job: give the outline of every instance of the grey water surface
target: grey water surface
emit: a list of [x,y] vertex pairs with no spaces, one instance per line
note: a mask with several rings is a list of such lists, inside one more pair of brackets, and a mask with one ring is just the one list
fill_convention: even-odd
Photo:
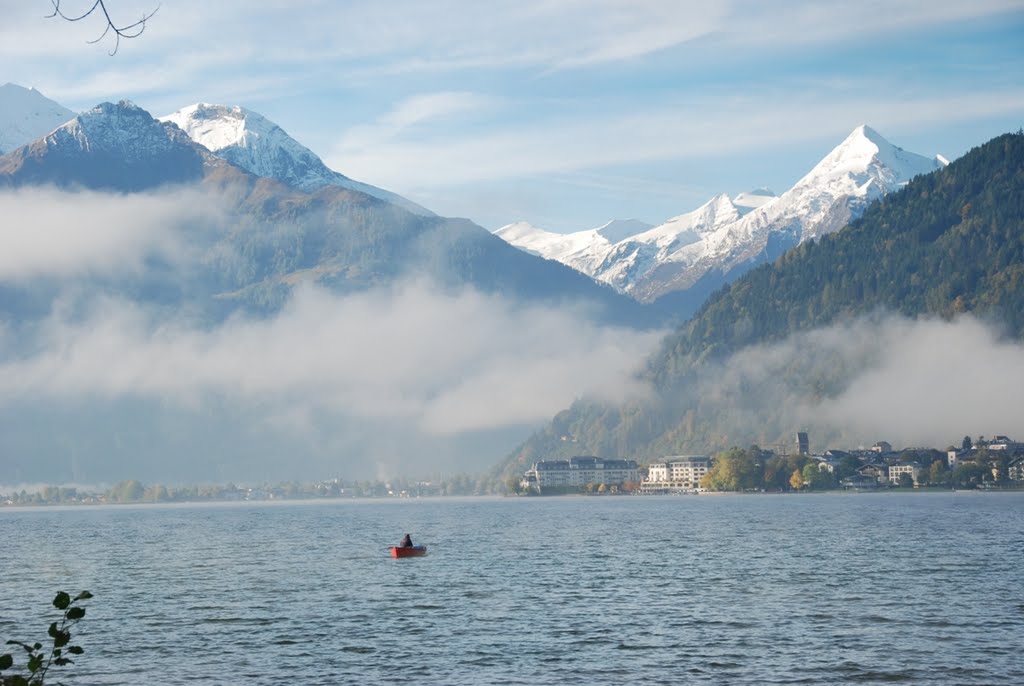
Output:
[[[44,640],[55,591],[88,589],[96,594],[74,636],[87,652],[58,676],[68,686],[83,684],[892,684],[1024,684],[1024,493],[947,493],[383,500],[0,509],[0,639]],[[407,532],[430,551],[424,558],[392,560],[386,549]]]

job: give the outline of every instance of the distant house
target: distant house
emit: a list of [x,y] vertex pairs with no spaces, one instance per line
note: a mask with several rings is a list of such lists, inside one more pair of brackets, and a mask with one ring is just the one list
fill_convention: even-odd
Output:
[[831,473],[835,473],[835,469],[839,466],[839,460],[822,455],[811,456],[817,463],[819,471]]
[[988,442],[988,449],[992,451],[1024,452],[1024,443],[1017,442],[1006,436],[998,435]]
[[955,449],[947,451],[947,463],[950,470],[954,469],[958,463],[962,461],[963,457],[969,451]]
[[888,483],[888,470],[886,466],[872,463],[869,463],[858,468],[856,472],[858,476],[873,478],[878,484]]
[[876,453],[881,454],[886,454],[892,452],[892,448],[891,444],[885,441],[878,441],[872,446],[870,450]]
[[664,462],[653,463],[649,466],[648,475],[641,484],[640,493],[651,494],[691,492],[700,492],[700,480],[707,474],[711,467],[710,457],[705,456],[672,456],[666,458]]
[[541,492],[546,488],[569,489],[584,487],[589,484],[620,485],[628,481],[639,481],[639,472],[637,464],[634,460],[615,459],[607,459],[591,456],[579,456],[564,460],[546,460],[535,463],[525,474],[522,483],[524,487]]
[[918,478],[922,468],[920,464],[916,463],[909,463],[893,464],[888,467],[888,479],[891,484],[899,486],[901,477],[904,473],[910,476],[915,486],[918,484]]

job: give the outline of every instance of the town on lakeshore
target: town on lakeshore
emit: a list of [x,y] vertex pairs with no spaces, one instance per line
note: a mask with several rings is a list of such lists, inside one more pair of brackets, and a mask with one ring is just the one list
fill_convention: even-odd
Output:
[[829,490],[868,491],[883,489],[958,489],[1013,490],[1024,489],[1024,444],[1001,434],[989,439],[964,437],[959,447],[951,445],[946,449],[911,447],[895,450],[886,440],[865,449],[847,450],[832,449],[812,454],[807,432],[797,432],[791,453],[782,445],[775,451],[755,447],[730,449],[711,455],[676,455],[642,465],[635,460],[583,456],[534,462],[522,475],[505,478],[461,474],[429,480],[349,481],[338,478],[303,484],[295,481],[253,486],[225,485],[169,486],[126,480],[109,487],[54,486],[0,491],[0,505],[7,506],[199,502],[278,501],[338,498],[402,498],[487,495],[659,495],[719,492],[817,492]]
[[945,450],[917,447],[895,450],[887,441],[879,441],[867,449],[847,450],[831,449],[819,454],[810,453],[808,432],[797,432],[793,452],[765,450],[755,446],[745,449],[735,448],[712,455],[670,456],[643,466],[631,459],[607,459],[591,456],[537,461],[525,473],[518,486],[518,492],[525,494],[624,493],[651,495],[704,493],[713,491],[736,492],[785,492],[835,490],[874,490],[888,488],[1024,489],[1024,444],[1001,434],[987,441],[982,435],[976,441],[966,435],[959,447],[951,445]]

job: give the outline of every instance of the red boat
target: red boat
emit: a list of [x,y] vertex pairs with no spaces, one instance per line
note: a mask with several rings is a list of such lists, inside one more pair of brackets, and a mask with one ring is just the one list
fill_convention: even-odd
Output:
[[391,549],[391,554],[393,558],[401,558],[422,556],[426,554],[427,550],[426,546],[419,546],[405,547],[393,546]]

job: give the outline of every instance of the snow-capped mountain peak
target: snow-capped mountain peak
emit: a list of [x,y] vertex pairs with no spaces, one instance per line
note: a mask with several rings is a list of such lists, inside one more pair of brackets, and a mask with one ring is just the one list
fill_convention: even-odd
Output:
[[258,137],[269,132],[269,122],[261,116],[237,106],[232,107],[202,103],[195,103],[161,119],[174,122],[194,140],[215,152],[232,145],[245,146],[247,131],[251,131]]
[[147,112],[127,100],[115,104],[106,102],[84,112],[45,135],[0,157],[0,174],[12,185],[48,183],[56,185],[131,192],[165,185],[195,181],[212,167],[226,164],[204,148],[192,141],[177,127],[157,121]]
[[188,134],[191,139],[207,148],[216,155],[254,174],[275,179],[307,192],[312,192],[328,186],[338,186],[365,193],[399,206],[414,213],[426,216],[434,216],[432,212],[394,193],[349,178],[327,167],[320,158],[285,132],[281,127],[260,114],[242,107],[202,103],[197,103],[181,109],[160,119],[175,124]]
[[201,103],[196,103],[160,119],[177,125],[193,140],[219,156],[259,176],[272,177],[305,190],[313,190],[330,184],[328,179],[333,174],[316,155],[293,139],[278,126],[261,115],[241,107]]
[[500,228],[494,232],[497,236],[527,252],[568,264],[582,255],[585,256],[595,251],[603,252],[611,243],[601,234],[599,228],[564,234],[557,233],[536,227],[526,222],[516,222]]
[[0,87],[0,155],[27,144],[51,132],[59,126],[75,117],[74,112],[47,98],[33,88],[27,88],[11,83],[7,83]]
[[929,158],[909,152],[889,142],[870,126],[862,125],[855,129],[808,173],[780,198],[784,213],[799,219],[799,241],[807,240],[838,229],[860,214],[870,202],[905,185],[915,176],[932,172],[944,165],[935,158]]
[[877,178],[890,186],[903,185],[915,176],[936,170],[938,164],[936,158],[929,158],[909,152],[889,142],[870,126],[862,125],[856,128],[797,184],[815,183],[825,176],[836,177],[846,174],[860,176],[869,175]]
[[170,150],[175,142],[168,136],[164,127],[147,112],[130,101],[124,100],[117,103],[104,102],[74,118],[51,132],[45,139],[48,146],[68,146],[72,140],[83,151],[103,150],[120,156],[128,160],[141,158],[158,152]]
[[941,156],[926,158],[893,145],[868,125],[858,126],[791,188],[778,197],[765,188],[739,194],[734,198],[721,193],[693,211],[672,218],[662,224],[614,242],[599,234],[588,243],[587,251],[565,249],[568,236],[581,243],[587,232],[557,236],[508,232],[500,235],[514,245],[562,262],[646,303],[673,291],[689,289],[702,282],[704,291],[730,281],[757,263],[774,259],[789,247],[839,229],[861,214],[871,201],[904,185],[917,175],[932,172],[948,163]]

